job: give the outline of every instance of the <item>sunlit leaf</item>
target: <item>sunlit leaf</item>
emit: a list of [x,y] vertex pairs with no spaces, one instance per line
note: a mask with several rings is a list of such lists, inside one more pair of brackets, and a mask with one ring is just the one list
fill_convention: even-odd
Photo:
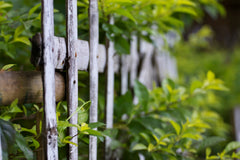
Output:
[[9,43],[12,44],[10,43],[14,43],[18,42],[23,43],[29,46],[31,45],[31,44],[30,40],[26,37],[15,37],[17,38],[13,38],[15,39]]
[[32,7],[29,11],[28,16],[29,18],[40,6],[41,8],[41,3],[36,4],[33,8]]
[[178,136],[180,134],[181,128],[179,124],[172,120],[170,122],[174,128]]
[[1,70],[4,71],[8,70],[17,65],[15,64],[8,64],[4,66],[3,66]]
[[147,150],[147,148],[144,144],[140,143],[139,143],[135,145],[134,146],[132,149],[132,151],[143,150]]
[[226,153],[227,153],[233,150],[240,148],[240,142],[236,142],[234,141],[232,142],[231,142],[226,146],[224,150],[225,152]]

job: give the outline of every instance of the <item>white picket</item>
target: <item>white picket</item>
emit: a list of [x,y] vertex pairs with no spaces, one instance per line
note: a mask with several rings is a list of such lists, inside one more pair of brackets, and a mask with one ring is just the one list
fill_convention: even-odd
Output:
[[132,38],[131,42],[130,46],[131,44],[130,53],[131,57],[130,70],[130,84],[132,88],[134,84],[134,82],[137,78],[138,67],[139,61],[139,57],[137,49],[137,36],[133,35]]
[[55,74],[54,59],[53,55],[54,49],[54,28],[53,7],[53,0],[42,0],[42,26],[43,48],[43,57],[44,65],[43,78],[44,100],[45,125],[46,147],[45,145],[46,153],[46,159],[51,160],[57,160],[58,158],[58,153],[57,134],[58,136],[57,129],[56,115],[55,88]]
[[[98,74],[97,57],[99,38],[99,22],[98,5],[98,1],[96,0],[89,0],[89,16],[90,34],[89,43],[90,63],[90,98],[91,102],[89,122],[91,123],[99,121],[98,120]],[[97,137],[95,136],[90,136],[89,143],[89,160],[97,160]]]
[[[234,113],[233,117],[234,115],[233,119],[234,117],[234,125],[235,135],[236,141],[240,142],[240,107],[238,106],[237,105],[234,109],[233,115]],[[240,150],[240,149],[237,149],[238,153]]]
[[129,58],[131,56],[127,55],[121,55],[121,93],[122,95],[126,93],[128,89],[128,76],[129,66],[129,62],[128,64]]
[[[107,83],[106,100],[106,128],[113,128],[113,120],[114,102],[114,58],[114,44],[112,41],[108,41],[108,45],[107,56],[107,80],[106,85]],[[111,159],[111,153],[110,149],[111,139],[110,137],[106,137],[105,144],[105,159]],[[113,17],[110,17],[110,24],[114,24],[114,20]]]
[[[78,70],[77,57],[79,56],[76,51],[76,47],[78,38],[77,17],[77,0],[67,0],[66,2],[67,20],[66,24],[67,34],[66,40],[67,52],[67,62],[68,60],[67,67],[67,97],[68,111],[68,115],[71,116],[70,121],[68,121],[72,124],[77,124],[78,122],[78,116],[75,112],[78,106]],[[69,136],[73,137],[70,141],[77,145],[69,144],[69,159],[72,160],[77,160],[78,158],[78,146],[77,148],[78,142],[78,131],[76,127],[69,127]]]
[[[4,158],[2,157],[2,142],[1,142],[1,134],[0,134],[0,160],[2,160]],[[1,132],[0,132],[1,133]]]

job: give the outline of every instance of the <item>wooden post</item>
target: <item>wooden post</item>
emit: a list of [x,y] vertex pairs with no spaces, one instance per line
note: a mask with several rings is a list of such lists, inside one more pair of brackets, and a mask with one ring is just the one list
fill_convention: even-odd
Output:
[[[66,41],[67,49],[67,62],[68,60],[67,67],[67,93],[68,111],[68,115],[71,116],[76,110],[78,106],[78,70],[77,59],[78,55],[76,51],[76,47],[78,35],[77,28],[77,0],[68,0],[66,1],[67,21],[66,25],[67,31],[67,35]],[[75,136],[79,133],[76,127],[70,127],[69,130],[69,136],[73,137],[70,141],[76,144],[76,145],[71,144],[69,144],[69,159],[72,160],[77,160],[78,158],[78,146],[77,148],[78,142],[78,136]],[[76,112],[70,119],[70,123],[75,124],[79,123],[78,122],[78,115]]]
[[[2,71],[4,72],[0,72],[0,106],[9,105],[16,99],[18,99],[18,104],[35,103],[41,104],[43,101],[43,88],[41,72],[39,71]],[[62,74],[61,74],[57,72],[55,74],[55,84],[56,90],[55,94],[57,103],[58,101],[64,100],[65,94],[65,80]]]
[[[114,102],[114,58],[113,60],[114,52],[114,44],[112,41],[108,40],[107,59],[107,80],[106,99],[106,114],[105,112],[106,118],[106,128],[112,128],[113,126],[113,120]],[[110,148],[111,138],[107,137],[106,136],[105,145],[105,159],[111,159],[111,153]],[[114,20],[113,17],[110,17],[110,24],[114,24]]]
[[[98,72],[97,59],[97,55],[99,39],[99,24],[98,5],[98,1],[96,0],[89,0],[89,16],[90,36],[89,40],[90,66],[90,101],[91,99],[90,116],[89,121],[90,123],[97,122],[98,120]],[[97,160],[97,137],[95,136],[90,136],[89,143],[89,160]]]
[[51,160],[57,160],[58,158],[58,153],[57,134],[58,136],[57,129],[56,115],[55,86],[55,82],[54,73],[55,75],[54,60],[53,56],[54,48],[54,28],[53,7],[53,0],[42,0],[42,29],[43,47],[42,45],[43,51],[43,59],[44,65],[43,78],[44,100],[45,125],[45,132],[46,140],[45,145],[46,155],[46,159]]

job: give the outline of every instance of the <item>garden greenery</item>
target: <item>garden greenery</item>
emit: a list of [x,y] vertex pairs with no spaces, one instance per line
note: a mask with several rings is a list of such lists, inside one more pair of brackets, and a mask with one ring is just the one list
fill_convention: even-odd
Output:
[[[200,80],[195,80],[187,86],[181,86],[169,79],[164,80],[161,87],[155,86],[152,91],[147,90],[140,82],[136,81],[134,87],[134,94],[129,91],[124,96],[115,96],[114,129],[106,129],[101,115],[99,123],[88,123],[88,111],[90,104],[86,97],[85,86],[81,78],[79,86],[83,88],[80,94],[78,110],[73,114],[78,114],[78,125],[72,125],[68,121],[67,111],[66,102],[59,102],[57,106],[58,141],[60,159],[67,159],[66,149],[71,137],[66,136],[67,128],[73,126],[78,128],[79,148],[79,159],[87,159],[88,153],[87,146],[89,142],[88,135],[98,136],[99,146],[103,145],[104,137],[108,136],[112,138],[111,147],[112,151],[112,158],[133,159],[143,156],[147,159],[215,159],[240,158],[240,154],[233,151],[240,146],[238,142],[232,142],[226,145],[229,128],[217,111],[208,107],[209,99],[216,95],[216,91],[228,92],[222,81],[216,78],[214,72],[208,71],[206,76]],[[131,36],[135,34],[139,37],[153,43],[151,37],[157,34],[162,34],[169,30],[175,30],[181,34],[184,29],[184,25],[190,25],[193,20],[200,21],[205,12],[216,18],[219,14],[224,15],[225,11],[221,4],[216,0],[99,0],[100,20],[100,42],[105,43],[106,38],[115,42],[115,49],[118,54],[129,54]],[[40,31],[41,25],[41,5],[37,0],[29,1],[6,0],[0,2],[0,53],[2,71],[9,70],[13,67],[19,69],[33,69],[29,62],[31,44],[29,40],[35,33]],[[38,115],[42,114],[43,110],[39,105],[33,104],[17,105],[18,99],[9,106],[2,106],[0,112],[0,133],[2,141],[3,155],[4,159],[18,159],[22,158],[35,159],[35,153],[40,147],[38,140],[41,134],[41,121],[36,123],[32,120]],[[79,37],[88,41],[88,0],[78,0]],[[59,1],[55,10],[55,34],[59,36],[65,36],[64,1]],[[99,94],[100,109],[104,110],[104,95]],[[110,16],[114,17],[114,25],[109,24]],[[84,77],[88,77],[88,73],[78,72]],[[132,104],[135,96],[138,100],[138,104]],[[194,36],[190,39],[194,41]],[[93,129],[98,127],[98,131]]]

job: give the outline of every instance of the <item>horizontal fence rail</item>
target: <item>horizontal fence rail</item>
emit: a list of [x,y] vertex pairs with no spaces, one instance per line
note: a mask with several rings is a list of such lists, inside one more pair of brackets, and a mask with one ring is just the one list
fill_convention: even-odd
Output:
[[[44,102],[43,101],[43,89],[42,76],[40,71],[10,71],[6,72],[0,72],[0,105],[2,106],[6,105],[10,105],[15,99],[18,99],[18,104],[35,103],[39,104]],[[56,72],[55,75],[55,98],[57,102],[64,100],[65,94],[65,80],[64,76],[60,73]]]

